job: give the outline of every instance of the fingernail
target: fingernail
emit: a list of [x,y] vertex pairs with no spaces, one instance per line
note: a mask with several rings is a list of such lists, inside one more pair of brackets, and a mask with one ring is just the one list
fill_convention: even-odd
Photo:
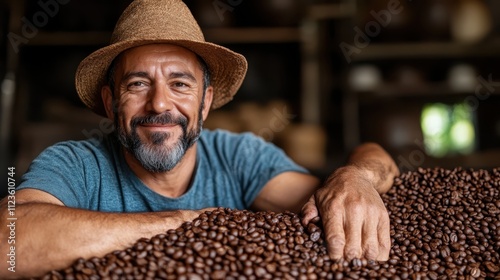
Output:
[[319,216],[315,216],[317,217],[312,218],[310,222],[315,223],[319,222],[320,221],[320,217]]

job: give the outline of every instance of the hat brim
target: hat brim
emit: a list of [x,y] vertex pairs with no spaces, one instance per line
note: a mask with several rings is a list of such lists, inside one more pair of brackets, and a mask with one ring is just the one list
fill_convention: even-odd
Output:
[[209,69],[211,77],[211,84],[214,89],[214,94],[211,109],[219,108],[231,100],[243,82],[247,69],[247,61],[243,56],[226,48],[212,43],[182,40],[155,39],[157,40],[146,40],[124,41],[113,44],[102,48],[92,53],[80,63],[75,76],[75,84],[77,92],[82,102],[96,113],[106,117],[106,113],[101,96],[101,88],[107,83],[106,78],[108,69],[113,60],[121,53],[128,49],[144,45],[153,44],[171,44],[183,47],[199,55],[205,62]]

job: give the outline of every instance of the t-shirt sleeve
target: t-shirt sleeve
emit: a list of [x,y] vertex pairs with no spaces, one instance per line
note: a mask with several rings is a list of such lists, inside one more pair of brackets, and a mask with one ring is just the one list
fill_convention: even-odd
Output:
[[78,148],[66,143],[59,143],[44,150],[31,164],[27,172],[22,176],[20,184],[17,189],[35,189],[47,192],[62,201],[65,205],[70,207],[85,208],[84,201],[87,201],[87,194],[85,190],[85,181],[84,176],[85,168],[85,164],[81,156],[78,152]]
[[247,208],[252,204],[257,196],[268,181],[281,173],[290,171],[304,173],[309,173],[306,169],[298,165],[289,158],[282,150],[271,143],[265,141],[261,138],[249,133],[244,133],[235,146],[233,162],[243,189],[244,199]]

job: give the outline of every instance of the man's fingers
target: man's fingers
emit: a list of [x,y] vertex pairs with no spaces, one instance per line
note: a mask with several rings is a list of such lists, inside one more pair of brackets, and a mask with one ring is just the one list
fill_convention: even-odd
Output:
[[362,254],[362,235],[363,225],[364,219],[360,219],[357,217],[363,217],[364,215],[363,210],[361,206],[354,206],[351,210],[346,218],[345,225],[345,232],[346,242],[344,250],[345,258],[349,260],[356,258],[361,258]]
[[318,209],[317,209],[314,196],[311,196],[307,203],[302,207],[302,223],[305,227],[313,218],[319,217]]
[[330,212],[328,216],[326,213],[324,213],[323,222],[325,238],[327,244],[327,248],[329,255],[331,259],[336,260],[340,259],[344,257],[344,250],[346,243],[344,227],[344,219],[342,214],[338,212],[334,213]]
[[377,260],[381,261],[385,261],[389,259],[390,250],[391,248],[390,227],[390,221],[388,216],[380,219],[378,225],[378,235],[379,251],[378,253]]
[[379,242],[378,223],[378,219],[370,219],[365,221],[362,232],[363,236],[363,242],[362,246],[363,250],[363,255],[366,259],[371,260],[378,260],[379,254]]

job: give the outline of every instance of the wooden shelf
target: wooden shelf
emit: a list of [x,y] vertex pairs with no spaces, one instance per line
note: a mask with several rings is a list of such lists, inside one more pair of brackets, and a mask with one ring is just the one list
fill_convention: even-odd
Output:
[[[388,100],[385,98],[397,98],[420,99],[425,98],[425,100],[439,100],[444,101],[457,100],[464,100],[469,96],[474,97],[476,93],[472,90],[466,90],[460,91],[454,90],[445,82],[443,83],[436,83],[417,86],[392,84],[384,84],[370,91],[351,91],[359,100],[359,102],[366,102]],[[500,92],[493,91],[488,94],[491,96],[499,96]]]
[[[299,28],[289,27],[266,28],[208,28],[203,31],[207,41],[217,43],[277,43],[300,42],[301,38]],[[109,41],[111,37],[111,32],[101,31],[103,32],[41,32],[27,43],[30,46],[81,46],[106,45]]]
[[384,60],[382,59],[407,59],[430,58],[482,57],[500,56],[500,39],[496,39],[490,41],[474,44],[470,44],[454,42],[426,42],[404,43],[373,43],[365,48],[360,49],[360,52],[352,55],[353,61]]
[[[358,96],[379,98],[380,97],[432,97],[455,96],[474,95],[474,90],[466,90],[460,91],[452,89],[446,82],[441,83],[432,83],[420,85],[405,85],[390,83],[383,84],[377,87],[370,91],[357,91]],[[489,94],[493,95],[499,95],[499,92],[494,91]]]
[[106,32],[101,32],[41,32],[29,41],[27,45],[30,46],[85,46],[104,45],[109,43],[111,36],[111,32]]
[[[207,28],[203,30],[206,40],[210,42],[230,44],[235,43],[280,43],[301,42],[301,36],[300,27],[265,27],[245,28],[233,27],[231,28]],[[65,46],[96,45],[104,45],[109,42],[111,35],[111,31],[96,31],[94,32],[41,32],[29,41],[28,45],[33,46],[52,46],[56,45]],[[347,18],[355,14],[355,9],[354,5],[342,4],[317,4],[310,7],[307,12],[307,19],[316,20],[338,18]]]
[[301,38],[299,28],[291,27],[264,27],[260,28],[208,28],[203,30],[206,40],[210,42],[225,44],[234,43],[279,43],[300,42]]
[[355,5],[343,3],[336,4],[315,4],[310,7],[307,14],[307,18],[312,20],[333,19],[339,19],[348,18],[354,16],[356,12],[356,8]]
[[500,167],[500,149],[492,149],[484,151],[477,151],[470,154],[464,155],[449,156],[441,158],[436,158],[428,156],[422,166],[431,168],[435,167],[450,168],[461,167],[465,168],[484,169],[491,169]]

